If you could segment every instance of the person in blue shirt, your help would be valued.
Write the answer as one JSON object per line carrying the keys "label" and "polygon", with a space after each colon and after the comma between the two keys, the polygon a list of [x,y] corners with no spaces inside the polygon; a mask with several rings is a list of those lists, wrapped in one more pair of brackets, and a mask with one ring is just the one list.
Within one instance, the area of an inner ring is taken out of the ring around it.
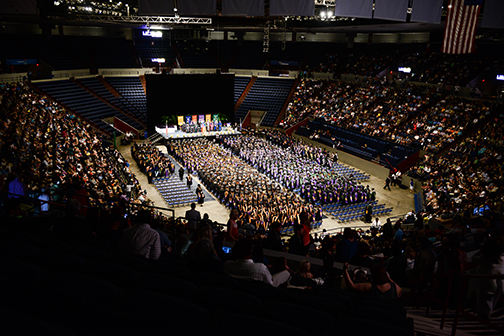
{"label": "person in blue shirt", "polygon": [[403,235],[404,233],[402,229],[402,220],[398,220],[396,224],[396,231],[395,235],[394,240],[399,242],[403,240]]}

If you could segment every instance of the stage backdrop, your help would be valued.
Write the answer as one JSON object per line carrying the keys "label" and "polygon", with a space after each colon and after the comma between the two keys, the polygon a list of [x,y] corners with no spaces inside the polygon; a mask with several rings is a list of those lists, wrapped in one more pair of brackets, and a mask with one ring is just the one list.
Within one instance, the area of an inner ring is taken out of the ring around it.
{"label": "stage backdrop", "polygon": [[149,136],[155,132],[155,126],[162,123],[161,118],[165,115],[173,115],[177,116],[188,115],[216,114],[221,113],[225,114],[228,118],[228,122],[234,123],[234,75],[226,74],[162,75],[155,74],[151,75],[146,75],[148,122],[147,121]]}

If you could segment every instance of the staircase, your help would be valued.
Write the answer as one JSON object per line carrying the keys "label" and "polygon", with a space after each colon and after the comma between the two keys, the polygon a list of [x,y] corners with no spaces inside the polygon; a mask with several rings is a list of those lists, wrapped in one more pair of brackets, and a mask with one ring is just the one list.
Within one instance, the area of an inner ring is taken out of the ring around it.
{"label": "staircase", "polygon": [[[455,310],[447,310],[443,329],[440,328],[443,312],[441,309],[430,309],[429,313],[427,316],[425,308],[417,308],[407,307],[407,317],[413,318],[414,322],[414,330],[416,335],[452,335],[452,328],[455,317]],[[462,318],[459,318],[455,336],[468,336],[472,335],[481,336],[501,335],[498,331],[476,321]],[[494,311],[491,321],[496,324],[502,326],[504,312],[502,311]]]}
{"label": "staircase", "polygon": [[145,138],[144,143],[149,143],[154,144],[163,139],[163,137],[162,135],[158,133],[154,133],[146,139]]}

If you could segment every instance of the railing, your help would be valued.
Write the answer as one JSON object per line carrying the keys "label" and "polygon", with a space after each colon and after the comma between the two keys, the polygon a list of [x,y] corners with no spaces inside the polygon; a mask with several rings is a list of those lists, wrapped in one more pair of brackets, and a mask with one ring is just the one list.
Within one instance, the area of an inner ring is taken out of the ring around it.
{"label": "railing", "polygon": [[24,74],[18,73],[14,73],[12,74],[1,74],[0,77],[0,83],[14,83],[23,82],[23,77],[27,76],[23,73]]}
{"label": "railing", "polygon": [[[5,191],[0,191],[0,194],[16,196],[16,198],[24,201],[28,201],[32,207],[27,209],[29,211],[33,211],[37,208],[40,208],[41,204],[46,204],[53,205],[57,207],[65,207],[67,204],[49,200],[41,200],[37,198],[30,196],[22,195]],[[124,202],[128,205],[134,207],[139,207],[167,211],[171,213],[171,218],[175,218],[175,210],[167,208],[149,205],[145,204],[141,204],[130,202]],[[83,194],[79,194],[75,193],[74,196],[86,197],[100,200],[101,198],[96,197]],[[45,215],[40,211],[39,212],[39,216]],[[88,208],[87,206],[81,205],[82,208]]]}
{"label": "railing", "polygon": [[98,69],[98,74],[104,76],[137,76],[155,73],[149,68],[139,68],[137,69]]}
{"label": "railing", "polygon": [[470,279],[504,280],[504,274],[467,274],[463,276],[463,282],[459,292],[459,301],[457,306],[451,334],[452,336],[456,335],[460,314],[468,318],[479,322],[497,331],[502,335],[504,335],[504,329],[503,325],[498,325],[488,320],[483,319],[475,314],[466,311],[462,308],[462,304],[464,299],[465,290],[467,285],[467,281]]}

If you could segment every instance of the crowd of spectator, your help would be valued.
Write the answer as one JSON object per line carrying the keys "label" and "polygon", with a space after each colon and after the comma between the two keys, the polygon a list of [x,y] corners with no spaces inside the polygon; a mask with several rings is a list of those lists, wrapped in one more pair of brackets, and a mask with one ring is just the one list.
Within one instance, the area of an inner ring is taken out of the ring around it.
{"label": "crowd of spectator", "polygon": [[404,125],[404,130],[398,130],[391,136],[391,140],[400,141],[404,144],[417,146],[429,152],[436,152],[457,139],[466,131],[475,127],[479,127],[479,123],[485,118],[490,115],[493,103],[482,100],[467,100],[451,96],[443,98],[421,114],[417,114],[411,121]]}
{"label": "crowd of spectator", "polygon": [[[496,54],[484,57],[482,53],[478,54],[457,55],[447,54],[432,50],[431,46],[427,45],[422,51],[418,48],[390,47],[381,46],[374,49],[363,51],[356,51],[348,55],[343,66],[342,73],[370,77],[375,77],[387,70],[395,71],[400,67],[411,68],[411,73],[406,75],[410,81],[446,86],[449,92],[456,86],[465,87],[471,85],[470,82],[489,69],[489,65],[499,64],[500,55]],[[335,72],[336,65],[343,58],[331,55],[326,61],[317,65],[312,71],[327,72]]]}
{"label": "crowd of spectator", "polygon": [[425,53],[414,54],[407,56],[400,61],[412,69],[412,76],[410,80],[425,83],[454,86],[465,86],[485,70],[487,59],[481,56],[473,54],[463,55],[454,55],[437,52],[423,52]]}
{"label": "crowd of spectator", "polygon": [[[0,134],[1,140],[0,187],[5,194],[1,195],[4,214],[26,216],[35,213],[42,215],[46,222],[39,229],[46,229],[60,239],[74,243],[84,243],[99,246],[106,250],[116,249],[122,231],[131,226],[131,217],[143,206],[150,204],[137,179],[131,171],[127,160],[97,131],[89,124],[41,94],[37,93],[24,83],[4,84],[0,87],[0,111],[3,128]],[[150,211],[156,225],[167,222],[168,218],[157,212]]]}
{"label": "crowd of spectator", "polygon": [[[337,54],[339,53],[329,53],[325,55],[325,61],[317,63],[317,64],[308,67],[307,72],[311,72],[336,73],[337,71],[338,64],[340,61],[341,56]],[[303,72],[303,77],[307,77],[305,72]]]}
{"label": "crowd of spectator", "polygon": [[312,116],[317,107],[321,103],[318,101],[322,98],[320,90],[323,88],[325,81],[309,79],[302,79],[299,83],[294,93],[293,97],[286,110],[284,119],[280,122],[279,126],[285,128],[292,126],[304,119]]}
{"label": "crowd of spectator", "polygon": [[[421,290],[433,278],[435,261],[440,262],[439,272],[464,273],[467,262],[464,250],[474,238],[469,228],[462,226],[448,234],[442,226],[433,232],[424,223],[422,213],[414,219],[416,231],[404,232],[401,219],[394,226],[389,220],[380,229],[381,235],[360,236],[356,231],[346,229],[343,235],[316,237],[310,235],[309,223],[321,219],[320,209],[302,202],[295,195],[238,158],[240,155],[259,167],[265,158],[275,161],[268,151],[273,151],[284,160],[303,161],[305,167],[330,168],[335,158],[318,148],[304,145],[277,132],[266,131],[268,141],[251,135],[223,138],[221,146],[206,139],[172,141],[168,146],[170,152],[191,172],[198,173],[209,189],[231,208],[238,210],[240,227],[251,224],[253,229],[267,230],[266,247],[301,255],[319,257],[325,266],[315,274],[308,262],[302,262],[296,272],[290,270],[287,260],[281,258],[271,267],[261,251],[261,241],[252,242],[239,236],[232,258],[237,260],[228,261],[222,250],[223,232],[208,227],[208,218],[200,223],[193,236],[179,223],[172,221],[168,227],[176,230],[167,235],[162,217],[153,218],[151,211],[140,211],[130,220],[125,201],[129,198],[124,186],[131,183],[138,192],[140,187],[130,172],[128,164],[116,150],[107,149],[99,134],[78,118],[22,84],[1,86],[0,112],[2,119],[2,188],[21,193],[43,194],[42,189],[63,189],[58,195],[66,205],[66,216],[46,227],[57,237],[65,241],[99,245],[104,242],[109,250],[154,260],[181,256],[195,269],[242,279],[259,280],[275,287],[297,282],[305,287],[334,286],[369,292],[398,301],[403,286]],[[431,181],[427,195],[438,198],[438,203],[455,205],[462,201],[488,198],[494,201],[495,211],[502,212],[502,201],[499,209],[495,206],[501,199],[502,124],[499,117],[451,150],[446,157],[437,162],[429,157],[415,170]],[[169,164],[163,166],[162,155],[151,146],[135,146],[132,150],[143,167],[173,173]],[[485,242],[490,248],[482,249],[493,259],[477,258],[483,272],[492,272],[502,261],[502,242],[492,238]],[[363,272],[347,272],[342,279],[333,266],[335,261],[372,269],[374,277],[370,278]],[[294,226],[294,235],[286,242],[282,242],[278,229],[283,225]],[[493,307],[480,298],[478,310],[483,317],[488,317]],[[91,195],[87,214],[81,214],[81,206],[87,202],[78,196]],[[297,189],[298,185],[291,182],[288,188]],[[108,212],[101,214],[97,211],[99,206]],[[70,186],[77,195],[67,194]],[[249,233],[242,229],[242,235],[255,235]],[[383,262],[384,268],[375,268]],[[80,214],[88,217],[84,222]],[[500,228],[494,219],[495,229]],[[385,277],[384,269],[391,276]]]}
{"label": "crowd of spectator", "polygon": [[289,104],[286,113],[287,118],[283,122],[284,127],[289,127],[308,117],[322,119],[331,124],[343,125],[351,129],[355,129],[367,134],[381,137],[390,136],[394,128],[409,116],[414,114],[429,101],[429,95],[421,95],[418,89],[409,86],[406,90],[400,90],[378,84],[364,83],[354,83],[338,81],[304,80],[299,85],[293,99]]}
{"label": "crowd of spectator", "polygon": [[[493,119],[472,135],[468,137],[443,155],[438,157],[426,156],[410,170],[409,175],[418,179],[424,181],[425,205],[431,212],[441,212],[454,213],[458,211],[471,210],[476,206],[487,204],[499,212],[502,211],[502,185],[503,171],[502,164],[503,138],[504,130],[502,124],[502,116]],[[468,213],[468,217],[473,214]]]}
{"label": "crowd of spectator", "polygon": [[[287,128],[308,117],[322,120],[327,123],[358,131],[363,134],[377,137],[404,145],[416,147],[431,152],[436,152],[453,142],[468,130],[479,126],[479,123],[491,113],[494,103],[483,100],[468,100],[452,96],[441,97],[441,93],[423,88],[408,85],[405,89],[397,89],[379,84],[365,84],[336,81],[327,82],[314,80],[303,80],[298,87],[292,101],[288,106],[285,119],[281,125]],[[318,138],[321,134],[313,133],[313,137]]]}
{"label": "crowd of spectator", "polygon": [[378,50],[370,52],[369,51],[363,52],[355,52],[349,55],[347,63],[344,68],[344,73],[362,76],[367,76],[376,77],[381,72],[390,66],[400,61],[400,60],[404,55],[404,49],[394,50],[389,49],[386,53],[382,50]]}
{"label": "crowd of spectator", "polygon": [[[3,128],[1,132],[2,172],[2,188],[7,188],[12,180],[16,180],[12,187],[21,192],[23,196],[37,196],[49,192],[57,199],[68,199],[66,189],[78,190],[83,193],[81,202],[91,206],[110,207],[111,202],[119,199],[122,195],[127,196],[136,195],[142,188],[129,169],[129,165],[116,150],[105,144],[100,134],[88,124],[46,97],[35,92],[22,82],[17,84],[4,84],[0,89]],[[127,194],[126,185],[131,185],[134,192]]]}

